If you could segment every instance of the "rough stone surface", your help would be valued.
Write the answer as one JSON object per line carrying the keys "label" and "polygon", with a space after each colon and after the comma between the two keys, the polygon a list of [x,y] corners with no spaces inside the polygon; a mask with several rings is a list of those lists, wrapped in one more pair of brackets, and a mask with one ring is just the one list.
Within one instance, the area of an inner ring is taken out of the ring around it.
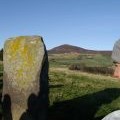
{"label": "rough stone surface", "polygon": [[111,56],[114,61],[115,62],[116,62],[120,63],[120,39],[116,41],[113,48],[112,55],[113,56]]}
{"label": "rough stone surface", "polygon": [[120,110],[116,110],[118,111],[115,111],[109,114],[102,119],[103,120],[120,120]]}
{"label": "rough stone surface", "polygon": [[45,46],[41,37],[39,36],[21,36],[19,37],[11,38],[6,41],[4,47],[4,68],[3,89],[3,99],[2,97],[3,103],[3,108],[4,116],[3,120],[46,120],[47,115],[48,99],[48,60]]}

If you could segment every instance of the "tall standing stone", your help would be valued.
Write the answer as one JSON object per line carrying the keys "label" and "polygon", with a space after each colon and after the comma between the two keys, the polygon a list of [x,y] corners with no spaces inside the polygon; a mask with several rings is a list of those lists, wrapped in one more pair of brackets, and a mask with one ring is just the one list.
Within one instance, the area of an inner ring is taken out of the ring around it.
{"label": "tall standing stone", "polygon": [[19,37],[11,38],[6,41],[4,47],[4,68],[3,89],[3,98],[2,96],[3,104],[3,120],[46,120],[47,118],[48,98],[48,58],[45,46],[43,41],[41,37],[39,36],[21,36]]}

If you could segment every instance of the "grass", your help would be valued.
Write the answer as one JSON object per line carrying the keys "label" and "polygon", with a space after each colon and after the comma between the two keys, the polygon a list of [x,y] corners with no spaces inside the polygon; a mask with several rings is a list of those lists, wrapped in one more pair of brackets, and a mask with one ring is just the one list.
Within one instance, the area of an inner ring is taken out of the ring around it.
{"label": "grass", "polygon": [[51,67],[50,72],[50,93],[49,97],[50,99],[49,118],[51,120],[67,120],[65,119],[72,120],[99,120],[109,113],[115,110],[120,109],[120,81],[109,76],[105,76],[89,74],[85,73],[79,72],[76,73],[63,68],[56,69]]}
{"label": "grass", "polygon": [[105,57],[105,55],[97,54],[74,54],[70,53],[72,54],[54,54],[49,56],[50,66],[51,67],[67,67],[71,65],[72,64],[83,64],[89,67],[106,67],[114,65],[112,63],[112,61],[111,56],[106,55]]}

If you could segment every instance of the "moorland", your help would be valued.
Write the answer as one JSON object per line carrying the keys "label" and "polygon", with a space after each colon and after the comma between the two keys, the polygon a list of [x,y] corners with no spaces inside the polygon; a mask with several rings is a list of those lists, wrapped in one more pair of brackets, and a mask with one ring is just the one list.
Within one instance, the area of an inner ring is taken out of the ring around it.
{"label": "moorland", "polygon": [[[84,52],[84,50],[81,52],[74,52],[73,47],[72,49],[72,53],[71,51],[65,52],[59,52],[59,50],[63,50],[66,51],[64,47],[60,48],[54,51],[48,51],[49,65],[49,99],[50,101],[48,119],[51,120],[99,120],[109,113],[115,110],[120,109],[120,80],[117,79],[112,77],[113,63],[111,57],[111,51],[106,51],[102,52],[98,51],[90,51]],[[2,93],[3,67],[3,63],[1,60],[0,65],[0,93]],[[0,114],[2,114],[1,103],[0,105]]]}

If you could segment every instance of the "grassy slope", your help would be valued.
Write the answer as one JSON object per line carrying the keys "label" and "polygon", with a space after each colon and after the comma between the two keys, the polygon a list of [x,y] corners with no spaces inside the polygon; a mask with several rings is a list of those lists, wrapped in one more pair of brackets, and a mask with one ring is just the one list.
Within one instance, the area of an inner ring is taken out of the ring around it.
{"label": "grassy slope", "polygon": [[91,67],[95,66],[99,67],[98,66],[104,67],[102,66],[106,67],[104,66],[108,67],[106,66],[112,66],[112,63],[111,56],[106,55],[105,57],[105,55],[97,54],[53,54],[49,56],[50,66],[51,67],[67,67],[72,64],[85,64],[87,66],[93,66]]}
{"label": "grassy slope", "polygon": [[[112,66],[112,61],[111,61],[109,56],[95,55],[88,55],[70,54],[66,55],[63,54],[59,55],[53,55],[49,56],[50,66],[49,79],[50,77],[50,92],[49,96],[50,100],[49,115],[49,120],[99,120],[104,116],[109,113],[117,109],[120,109],[120,81],[109,76],[95,75],[76,71],[72,71],[68,70],[68,66],[71,64],[78,63],[83,63],[87,65],[88,66]],[[0,87],[2,91],[2,73],[3,69],[1,65],[0,67],[1,74]]]}
{"label": "grassy slope", "polygon": [[68,70],[64,68],[60,68],[54,69],[56,68],[51,68],[50,71],[50,106],[49,111],[50,109],[49,118],[51,120],[99,120],[104,116],[109,113],[117,109],[120,109],[120,81],[116,79],[111,78],[110,76],[106,76],[96,75],[79,72],[73,72]]}
{"label": "grassy slope", "polygon": [[67,120],[65,119],[74,120],[100,120],[107,114],[117,109],[120,109],[120,81],[109,76],[95,75],[81,72],[77,71],[72,71],[68,70],[68,66],[72,64],[84,64],[87,66],[99,66],[104,67],[102,66],[110,67],[113,65],[112,62],[111,57],[98,54],[94,55],[95,54],[58,54],[60,55],[55,54],[50,56],[49,55],[50,67],[50,97],[50,109],[49,116],[50,120]]}

